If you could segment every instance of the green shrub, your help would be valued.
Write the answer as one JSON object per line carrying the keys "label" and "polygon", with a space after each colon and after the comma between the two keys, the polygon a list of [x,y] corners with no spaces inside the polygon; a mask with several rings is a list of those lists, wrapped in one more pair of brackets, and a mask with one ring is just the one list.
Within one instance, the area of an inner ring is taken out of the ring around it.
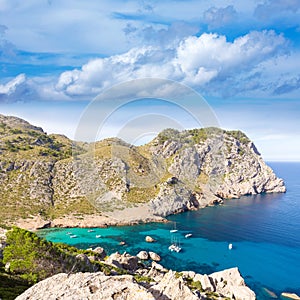
{"label": "green shrub", "polygon": [[[55,244],[40,238],[34,233],[15,227],[12,230],[7,232],[7,245],[4,249],[3,254],[3,263],[10,263],[10,267],[9,270],[11,274],[16,275],[30,283],[34,283],[58,273],[74,271],[93,271],[93,266],[86,265],[80,260],[75,257],[78,254],[87,252],[85,250],[81,250],[64,244]],[[88,251],[87,254],[91,254]]]}

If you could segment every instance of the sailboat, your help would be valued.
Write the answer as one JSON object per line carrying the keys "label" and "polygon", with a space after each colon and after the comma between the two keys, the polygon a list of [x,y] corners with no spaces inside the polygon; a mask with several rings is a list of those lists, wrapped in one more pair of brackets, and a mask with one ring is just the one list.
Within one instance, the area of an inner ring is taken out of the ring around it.
{"label": "sailboat", "polygon": [[172,253],[173,251],[177,252],[177,253],[181,251],[183,249],[180,247],[180,243],[177,243],[177,239],[174,237],[172,237],[172,239],[171,243],[172,243],[168,248]]}

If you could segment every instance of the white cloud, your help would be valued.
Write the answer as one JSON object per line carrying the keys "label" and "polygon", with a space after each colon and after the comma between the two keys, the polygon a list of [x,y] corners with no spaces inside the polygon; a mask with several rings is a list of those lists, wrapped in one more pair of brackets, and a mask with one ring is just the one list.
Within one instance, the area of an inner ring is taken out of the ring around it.
{"label": "white cloud", "polygon": [[[259,69],[260,64],[281,55],[285,54],[286,41],[283,36],[277,34],[273,31],[265,31],[259,32],[255,31],[240,37],[231,42],[227,41],[225,36],[221,36],[216,34],[203,34],[199,37],[191,36],[184,39],[174,47],[167,48],[156,46],[146,46],[138,48],[134,48],[124,54],[92,60],[86,64],[79,70],[68,71],[61,74],[56,85],[57,91],[62,92],[67,95],[74,96],[94,95],[104,89],[117,83],[143,77],[153,77],[170,79],[179,81],[197,88],[203,88],[212,82],[221,84],[229,78],[233,81],[238,81],[239,76],[246,76],[250,77],[252,71]],[[248,88],[257,86],[252,84],[248,84]]]}
{"label": "white cloud", "polygon": [[7,83],[3,85],[0,85],[0,94],[3,94],[10,95],[15,92],[18,87],[26,81],[26,77],[25,74],[21,74],[11,80]]}

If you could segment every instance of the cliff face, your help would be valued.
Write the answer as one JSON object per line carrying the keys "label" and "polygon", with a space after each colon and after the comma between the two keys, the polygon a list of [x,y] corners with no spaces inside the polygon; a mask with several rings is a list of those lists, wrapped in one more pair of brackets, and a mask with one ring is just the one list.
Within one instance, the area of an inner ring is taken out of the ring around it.
{"label": "cliff face", "polygon": [[217,203],[221,203],[224,199],[237,198],[243,195],[252,195],[261,193],[284,192],[286,191],[283,180],[276,177],[271,168],[265,164],[261,156],[252,142],[241,131],[225,131],[214,128],[194,130],[179,133],[171,130],[163,132],[154,140],[150,149],[154,154],[161,154],[169,163],[167,170],[170,174],[171,180],[167,181],[160,185],[160,189],[158,194],[151,202],[152,209],[162,215],[167,215],[173,211],[177,211],[194,208],[198,208]]}
{"label": "cliff face", "polygon": [[254,145],[244,134],[238,131],[226,131],[214,128],[188,130],[181,132],[170,129],[163,131],[152,142],[139,147],[131,146],[117,139],[108,139],[92,144],[73,142],[61,135],[47,135],[41,128],[33,126],[23,120],[13,117],[0,116],[0,179],[1,199],[3,208],[0,218],[10,220],[24,216],[40,214],[46,218],[60,217],[71,213],[75,214],[99,213],[111,215],[117,210],[129,209],[141,205],[148,208],[149,214],[163,216],[190,209],[196,209],[209,205],[222,202],[225,198],[236,198],[242,195],[277,192],[285,192],[285,185],[264,162]]}

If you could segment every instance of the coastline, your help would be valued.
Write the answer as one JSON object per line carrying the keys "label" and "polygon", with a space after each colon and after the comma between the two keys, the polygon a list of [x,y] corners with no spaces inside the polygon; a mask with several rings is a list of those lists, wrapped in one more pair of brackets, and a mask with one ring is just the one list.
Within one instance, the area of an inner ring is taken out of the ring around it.
{"label": "coastline", "polygon": [[53,219],[54,220],[45,219],[40,216],[31,216],[25,219],[20,219],[14,222],[14,225],[27,230],[34,231],[45,228],[68,228],[72,227],[85,228],[94,228],[96,227],[103,228],[111,226],[124,226],[142,224],[140,223],[160,222],[164,223],[168,222],[165,218],[151,214],[148,209],[147,205],[144,204],[139,206],[130,208],[126,208],[123,210],[116,210],[105,215],[97,214],[84,215],[80,215],[74,214]]}

